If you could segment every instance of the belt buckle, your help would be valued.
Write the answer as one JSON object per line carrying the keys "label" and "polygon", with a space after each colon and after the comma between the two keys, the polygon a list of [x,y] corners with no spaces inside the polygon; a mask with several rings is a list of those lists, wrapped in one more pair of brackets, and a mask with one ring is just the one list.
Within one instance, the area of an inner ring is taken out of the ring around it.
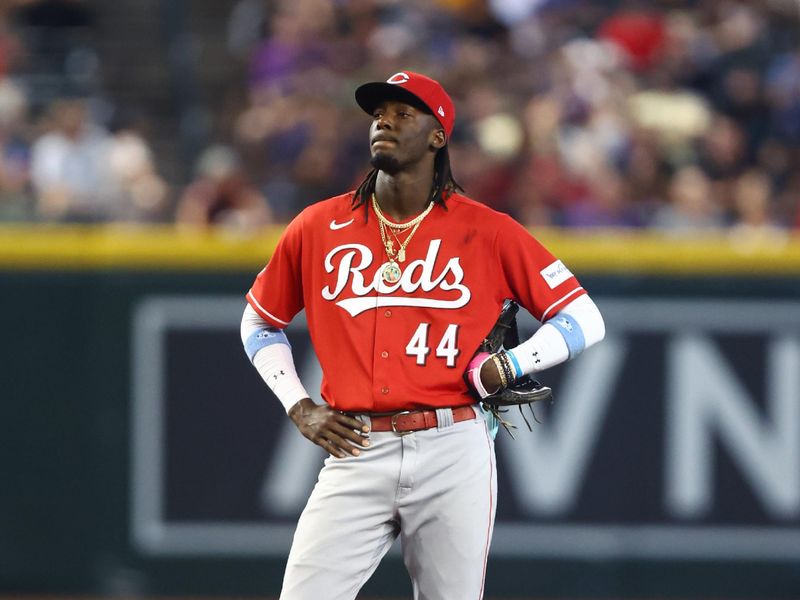
{"label": "belt buckle", "polygon": [[399,416],[412,413],[412,411],[407,410],[396,413],[392,415],[390,421],[391,429],[396,435],[403,436],[408,435],[414,431],[398,431],[396,428],[396,420]]}

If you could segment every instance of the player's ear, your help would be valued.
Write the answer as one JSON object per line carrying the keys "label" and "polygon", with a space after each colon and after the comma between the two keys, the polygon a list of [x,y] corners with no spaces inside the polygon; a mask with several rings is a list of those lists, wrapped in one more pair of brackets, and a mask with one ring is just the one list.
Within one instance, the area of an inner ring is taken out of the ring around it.
{"label": "player's ear", "polygon": [[432,130],[430,138],[430,145],[433,149],[437,150],[441,148],[445,145],[447,141],[445,133],[443,129],[440,128]]}

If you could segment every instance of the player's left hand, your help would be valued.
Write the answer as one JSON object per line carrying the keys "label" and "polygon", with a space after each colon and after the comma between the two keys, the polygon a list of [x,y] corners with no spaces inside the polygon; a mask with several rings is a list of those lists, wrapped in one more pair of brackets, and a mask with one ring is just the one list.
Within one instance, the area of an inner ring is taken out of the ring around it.
{"label": "player's left hand", "polygon": [[366,435],[369,431],[369,426],[354,418],[332,408],[327,404],[317,405],[309,398],[305,398],[296,403],[289,411],[289,415],[302,434],[308,439],[321,447],[337,458],[343,458],[348,455],[357,456],[361,453],[357,446],[365,447],[369,446],[369,441]]}

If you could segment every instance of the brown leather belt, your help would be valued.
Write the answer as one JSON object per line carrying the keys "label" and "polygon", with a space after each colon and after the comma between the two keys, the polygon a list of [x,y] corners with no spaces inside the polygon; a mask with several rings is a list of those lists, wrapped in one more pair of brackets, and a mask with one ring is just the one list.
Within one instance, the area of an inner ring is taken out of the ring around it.
{"label": "brown leather belt", "polygon": [[[396,433],[405,433],[437,427],[438,423],[436,410],[417,410],[413,411],[404,411],[388,415],[370,415],[371,431],[378,432],[392,431]],[[452,408],[453,422],[459,422],[474,419],[476,415],[474,409],[469,405]]]}

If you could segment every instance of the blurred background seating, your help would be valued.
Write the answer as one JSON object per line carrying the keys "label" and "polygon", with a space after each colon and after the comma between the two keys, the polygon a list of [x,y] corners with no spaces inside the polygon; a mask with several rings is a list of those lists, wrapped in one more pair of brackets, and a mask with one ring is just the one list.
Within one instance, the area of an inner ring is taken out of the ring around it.
{"label": "blurred background seating", "polygon": [[439,78],[455,98],[459,118],[451,141],[455,174],[469,195],[508,213],[527,225],[573,228],[616,227],[681,232],[720,230],[783,232],[800,227],[800,55],[797,43],[798,8],[792,0],[753,2],[730,0],[450,0],[401,2],[394,0],[225,0],[214,2],[15,0],[3,4],[0,20],[0,218],[8,221],[187,222],[187,198],[197,194],[196,165],[210,148],[227,147],[259,207],[249,228],[272,221],[287,222],[308,204],[354,187],[367,169],[367,121],[351,98],[358,82],[384,78],[405,67]]}

